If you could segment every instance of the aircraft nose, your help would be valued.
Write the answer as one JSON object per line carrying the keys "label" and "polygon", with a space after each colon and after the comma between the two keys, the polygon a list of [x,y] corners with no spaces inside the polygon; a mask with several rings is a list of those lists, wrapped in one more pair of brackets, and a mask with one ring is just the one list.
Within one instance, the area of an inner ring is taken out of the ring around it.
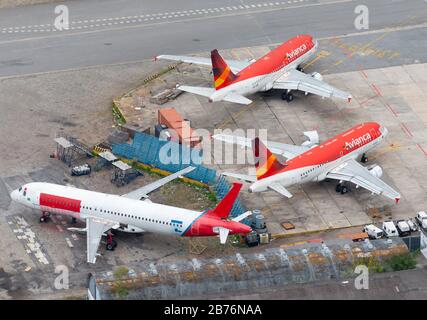
{"label": "aircraft nose", "polygon": [[15,201],[18,201],[19,197],[19,191],[17,190],[15,190],[11,192],[10,195],[11,199]]}

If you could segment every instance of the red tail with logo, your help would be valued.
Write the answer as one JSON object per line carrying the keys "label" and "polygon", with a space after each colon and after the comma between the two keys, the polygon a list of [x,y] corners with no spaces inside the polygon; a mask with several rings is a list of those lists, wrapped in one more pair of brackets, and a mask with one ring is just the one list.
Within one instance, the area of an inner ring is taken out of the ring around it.
{"label": "red tail with logo", "polygon": [[285,168],[285,165],[281,164],[277,159],[271,152],[261,141],[257,136],[252,142],[252,148],[254,153],[256,170],[257,179],[260,180],[267,177],[275,174],[284,168]]}
{"label": "red tail with logo", "polygon": [[216,91],[227,86],[233,82],[237,77],[231,70],[230,68],[224,60],[219,54],[216,49],[211,52],[212,69],[214,76],[214,84]]}

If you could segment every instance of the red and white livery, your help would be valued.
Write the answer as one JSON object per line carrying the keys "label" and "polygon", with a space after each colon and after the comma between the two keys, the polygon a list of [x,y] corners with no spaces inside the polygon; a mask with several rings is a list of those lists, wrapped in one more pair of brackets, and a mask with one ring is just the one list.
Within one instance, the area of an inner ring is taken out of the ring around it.
{"label": "red and white livery", "polygon": [[[382,172],[381,167],[376,164],[364,167],[355,160],[360,157],[362,162],[367,162],[366,152],[379,144],[386,136],[388,132],[386,128],[374,122],[368,122],[357,125],[349,130],[319,145],[317,131],[312,131],[303,133],[310,139],[300,146],[273,142],[266,142],[267,148],[257,137],[253,140],[243,137],[222,134],[214,135],[214,139],[252,148],[254,153],[256,170],[255,176],[232,173],[222,173],[225,175],[248,181],[253,182],[249,189],[250,192],[260,192],[271,189],[289,198],[293,196],[286,188],[293,185],[314,181],[322,181],[326,179],[334,179],[340,181],[335,190],[344,194],[350,189],[344,182],[351,182],[358,187],[362,187],[370,191],[374,194],[380,194],[399,202],[400,194],[380,179]],[[279,154],[289,159],[284,163],[280,163],[274,154]]]}
{"label": "red and white livery", "polygon": [[42,211],[40,221],[44,223],[51,214],[59,214],[86,221],[85,229],[68,228],[73,231],[85,231],[87,235],[87,262],[95,263],[101,238],[106,232],[107,238],[107,250],[114,250],[116,244],[112,237],[111,230],[118,230],[135,233],[148,232],[189,237],[219,236],[221,244],[224,244],[229,234],[245,234],[251,231],[250,227],[240,222],[252,212],[247,212],[233,219],[228,219],[229,214],[241,188],[241,184],[236,183],[215,209],[200,212],[154,203],[147,199],[141,200],[140,194],[145,194],[144,186],[142,191],[134,192],[121,196],[91,191],[49,183],[35,182],[26,184],[10,194],[12,199],[28,207]]}
{"label": "red and white livery", "polygon": [[279,46],[257,60],[241,61],[227,59],[226,61],[221,57],[216,49],[211,52],[211,58],[171,55],[159,55],[155,59],[162,59],[180,61],[188,63],[203,65],[212,67],[214,78],[214,88],[179,85],[178,89],[207,97],[210,102],[221,101],[227,101],[246,105],[253,102],[245,96],[261,91],[268,91],[272,89],[285,90],[281,98],[289,102],[293,100],[292,90],[297,90],[318,95],[322,97],[346,99],[350,102],[352,96],[347,92],[338,89],[324,82],[322,77],[319,73],[305,74],[302,70],[302,65],[314,56],[319,44],[309,35],[298,35]]}

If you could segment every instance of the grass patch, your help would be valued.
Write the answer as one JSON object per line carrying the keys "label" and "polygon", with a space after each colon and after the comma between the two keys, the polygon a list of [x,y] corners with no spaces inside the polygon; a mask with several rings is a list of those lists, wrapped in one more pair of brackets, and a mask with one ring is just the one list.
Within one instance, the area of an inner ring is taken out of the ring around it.
{"label": "grass patch", "polygon": [[124,266],[119,266],[121,267],[116,268],[113,274],[115,279],[117,280],[121,280],[127,276],[128,276],[129,269],[128,268]]}
{"label": "grass patch", "polygon": [[386,263],[389,269],[393,271],[397,271],[413,269],[416,267],[416,257],[418,254],[418,252],[414,252],[410,253],[406,253],[392,256],[392,257],[386,260]]}
{"label": "grass patch", "polygon": [[113,118],[117,124],[122,125],[126,124],[126,120],[125,118],[118,107],[116,102],[114,101],[113,100],[112,107],[112,112]]}

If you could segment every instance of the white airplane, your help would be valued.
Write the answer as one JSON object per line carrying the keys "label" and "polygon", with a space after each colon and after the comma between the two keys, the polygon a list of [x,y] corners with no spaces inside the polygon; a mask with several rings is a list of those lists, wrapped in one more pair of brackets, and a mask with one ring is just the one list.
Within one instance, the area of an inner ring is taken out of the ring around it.
{"label": "white airplane", "polygon": [[317,50],[318,44],[310,35],[298,35],[284,43],[257,60],[246,61],[224,60],[216,50],[211,51],[211,58],[171,55],[158,55],[155,59],[164,59],[208,66],[212,67],[214,78],[214,88],[180,85],[176,88],[184,91],[208,97],[210,102],[225,101],[246,105],[253,102],[245,96],[261,91],[268,91],[272,89],[286,90],[282,95],[282,99],[291,102],[294,98],[291,90],[297,90],[318,95],[322,97],[346,99],[350,102],[352,97],[349,93],[338,89],[324,82],[322,76],[318,73],[306,74],[302,72],[301,65],[311,59]]}
{"label": "white airplane", "polygon": [[190,237],[213,236],[219,235],[221,244],[225,244],[229,234],[245,234],[251,231],[251,227],[239,222],[251,214],[250,210],[233,219],[227,219],[240,190],[242,185],[236,183],[215,209],[200,212],[154,203],[147,199],[147,194],[165,183],[190,171],[195,168],[189,167],[181,171],[132,192],[121,196],[90,191],[67,186],[39,182],[29,183],[12,192],[10,196],[13,200],[33,209],[41,210],[40,222],[45,222],[51,214],[58,214],[87,221],[85,229],[69,228],[69,230],[87,232],[87,262],[95,263],[101,238],[107,231],[107,250],[114,250],[116,243],[113,239],[111,230],[117,230],[134,233],[149,232]]}
{"label": "white airplane", "polygon": [[[319,139],[316,131],[312,131],[303,133],[310,139],[300,146],[266,141],[267,147],[257,138],[253,140],[244,137],[220,134],[214,135],[213,138],[218,140],[236,144],[253,149],[255,160],[256,176],[224,172],[224,175],[254,183],[249,188],[249,192],[260,192],[265,191],[269,188],[288,198],[293,196],[285,187],[312,181],[321,181],[327,179],[332,179],[340,181],[336,188],[336,192],[346,193],[349,189],[343,182],[351,182],[370,191],[374,194],[380,194],[396,201],[396,204],[400,199],[400,194],[380,179],[383,170],[377,165],[372,165],[366,168],[359,164],[356,159],[361,156],[361,162],[367,162],[368,158],[365,153],[379,144],[386,136],[388,132],[386,128],[374,122],[360,124],[341,134],[317,146]],[[272,153],[283,155],[288,160],[282,165]]]}

